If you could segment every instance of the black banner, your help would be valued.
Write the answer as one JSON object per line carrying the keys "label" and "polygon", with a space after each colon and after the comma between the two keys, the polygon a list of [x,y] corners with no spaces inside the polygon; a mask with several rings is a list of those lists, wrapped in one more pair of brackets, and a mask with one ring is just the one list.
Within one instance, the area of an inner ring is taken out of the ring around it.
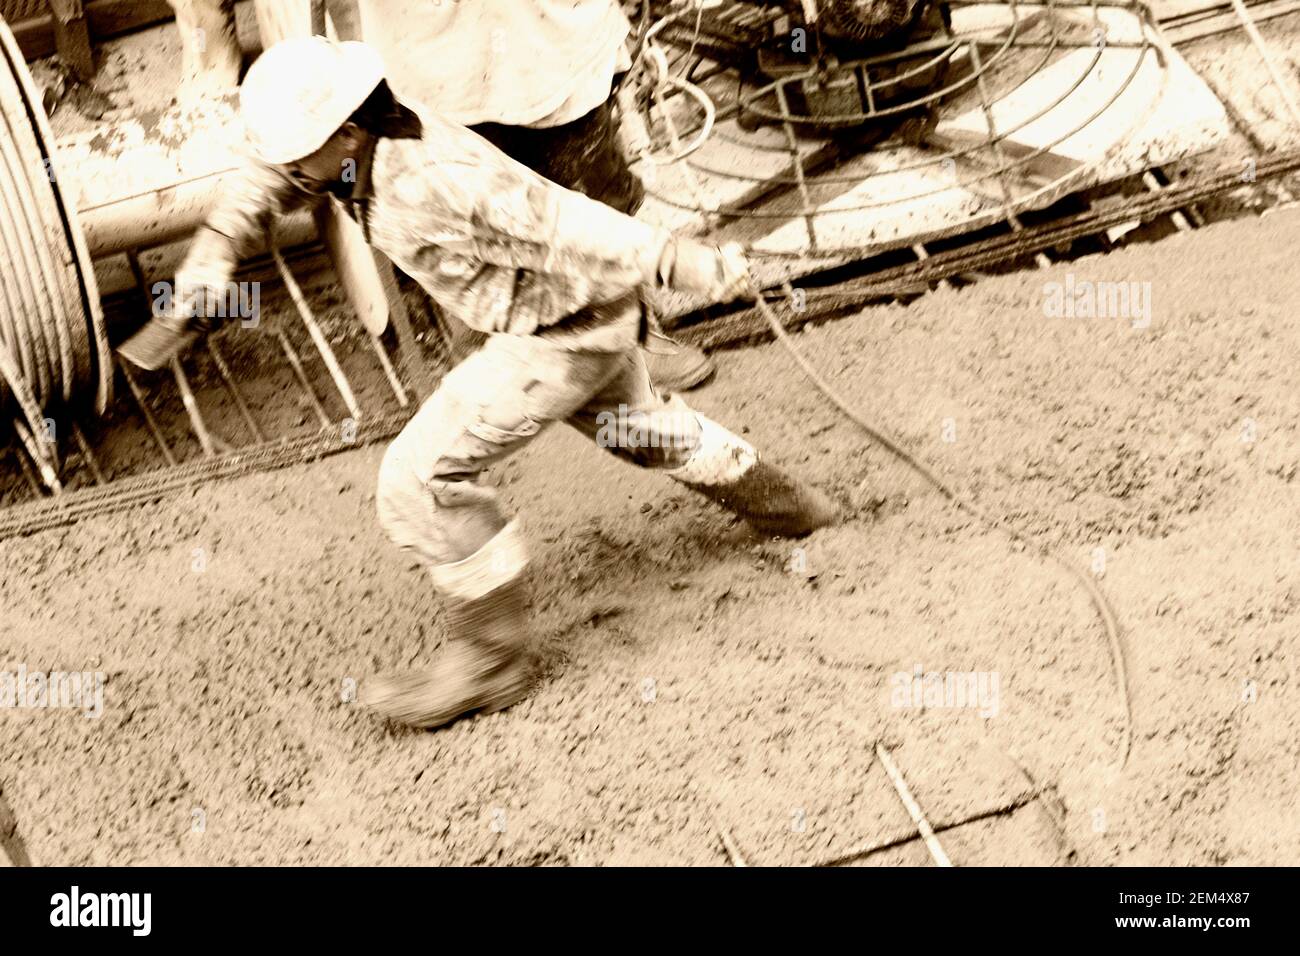
{"label": "black banner", "polygon": [[886,869],[790,870],[372,869],[11,869],[0,870],[0,903],[6,948],[15,953],[22,942],[109,940],[128,945],[149,940],[199,942],[317,942],[332,946],[425,934],[436,949],[475,932],[478,944],[556,945],[566,937],[605,938],[608,944],[693,942],[710,935],[733,945],[743,940],[773,945],[772,932],[857,938],[867,945],[902,936],[915,942],[1017,940],[1095,940],[1172,942],[1180,947],[1197,938],[1218,946],[1240,946],[1261,930],[1276,932],[1286,927],[1294,871],[1215,869]]}

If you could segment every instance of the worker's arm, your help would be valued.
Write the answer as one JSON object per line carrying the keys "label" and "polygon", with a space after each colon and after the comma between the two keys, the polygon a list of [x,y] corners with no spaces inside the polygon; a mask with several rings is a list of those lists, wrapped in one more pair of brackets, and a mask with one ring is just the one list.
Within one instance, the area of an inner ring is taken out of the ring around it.
{"label": "worker's arm", "polygon": [[[511,169],[481,169],[455,171],[462,186],[468,187],[472,212],[462,224],[466,238],[443,245],[464,268],[459,288],[465,320],[485,331],[527,334],[586,307],[614,301],[646,283],[726,301],[748,290],[748,266],[737,247],[725,249],[670,234],[668,230],[639,221],[581,194]],[[473,268],[474,261],[498,267],[494,269]]]}
{"label": "worker's arm", "polygon": [[174,296],[175,315],[182,318],[223,319],[214,309],[225,300],[223,294],[240,260],[263,235],[275,217],[312,204],[320,199],[299,190],[285,177],[266,165],[251,160],[223,186],[222,197],[195,234],[184,260],[176,272]]}
{"label": "worker's arm", "polygon": [[290,181],[269,167],[251,160],[223,185],[222,198],[196,233],[167,297],[155,300],[153,318],[119,348],[120,355],[144,369],[159,369],[197,338],[220,325],[230,300],[228,285],[240,260],[275,216],[312,203],[318,198],[298,190]]}

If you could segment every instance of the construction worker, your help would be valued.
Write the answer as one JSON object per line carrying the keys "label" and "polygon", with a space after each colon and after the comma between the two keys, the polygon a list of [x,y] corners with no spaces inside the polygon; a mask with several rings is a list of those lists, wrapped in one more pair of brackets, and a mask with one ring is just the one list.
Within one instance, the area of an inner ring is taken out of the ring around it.
{"label": "construction worker", "polygon": [[[625,46],[631,27],[617,0],[326,0],[324,5],[339,39],[361,39],[376,48],[386,65],[390,86],[401,101],[419,103],[450,121],[470,127],[506,153],[548,179],[602,201],[631,216],[644,200],[644,187],[630,169],[617,132],[614,79],[632,66]],[[183,44],[187,91],[234,85],[240,61],[234,30],[234,4],[228,0],[173,0]],[[702,351],[667,337],[651,316],[645,355],[654,382],[667,391],[689,390],[705,382],[715,370],[712,360]],[[257,0],[259,22],[277,17],[306,22],[307,0]],[[482,345],[482,335],[450,318],[457,358]]]}
{"label": "construction worker", "polygon": [[[261,182],[241,189],[272,192],[280,212],[328,193],[339,199],[370,241],[422,285],[439,307],[489,336],[484,346],[451,371],[387,450],[378,478],[378,519],[393,542],[427,567],[448,611],[448,640],[429,670],[366,681],[360,698],[383,716],[414,727],[436,727],[470,711],[495,711],[523,697],[530,686],[524,654],[526,632],[525,547],[517,523],[508,518],[494,489],[477,481],[487,467],[514,452],[553,422],[563,421],[635,465],[656,468],[770,533],[795,537],[833,521],[837,510],[825,495],[798,482],[759,456],[749,443],[652,387],[639,346],[647,328],[639,290],[648,283],[726,300],[751,291],[746,260],[737,246],[718,248],[646,224],[542,178],[464,127],[406,108],[388,90],[380,56],[366,44],[313,37],[283,41],[256,60],[241,89],[241,111]],[[239,212],[226,204],[200,229],[186,262],[201,288],[176,290],[178,299],[203,295],[202,282],[224,283],[244,246],[262,229],[259,210]],[[136,363],[157,369],[207,326],[184,305],[177,314],[155,318],[121,350]]]}

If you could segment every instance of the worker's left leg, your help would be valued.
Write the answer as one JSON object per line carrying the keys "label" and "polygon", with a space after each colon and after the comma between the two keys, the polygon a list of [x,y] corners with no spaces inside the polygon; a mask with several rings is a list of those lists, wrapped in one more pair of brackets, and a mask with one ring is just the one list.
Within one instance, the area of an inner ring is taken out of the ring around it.
{"label": "worker's left leg", "polygon": [[413,673],[369,679],[362,688],[361,701],[392,720],[416,727],[434,728],[470,711],[496,711],[526,696],[530,683],[526,659],[526,552],[516,524],[509,519],[494,489],[479,480],[485,469],[520,448],[552,422],[570,417],[618,371],[619,354],[569,352],[533,336],[493,335],[483,348],[452,370],[390,446],[380,470],[376,500],[380,521],[392,541],[427,567],[446,610],[447,639],[429,668]]}
{"label": "worker's left leg", "polygon": [[640,349],[622,354],[618,371],[588,403],[570,418],[569,423],[608,451],[642,467],[655,468],[745,519],[756,530],[775,535],[800,536],[836,521],[839,510],[826,495],[773,464],[744,439],[688,407],[679,395],[661,396],[653,385]]}

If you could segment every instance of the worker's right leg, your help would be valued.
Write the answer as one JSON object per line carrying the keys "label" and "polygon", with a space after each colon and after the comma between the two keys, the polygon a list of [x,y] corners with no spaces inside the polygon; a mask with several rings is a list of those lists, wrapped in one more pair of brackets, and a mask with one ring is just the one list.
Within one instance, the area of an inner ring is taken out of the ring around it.
{"label": "worker's right leg", "polygon": [[618,367],[618,353],[572,353],[533,336],[493,335],[482,348],[453,369],[389,447],[379,473],[377,504],[380,522],[393,542],[427,568],[446,611],[447,638],[430,667],[410,673],[367,679],[360,700],[387,718],[410,726],[433,728],[470,711],[496,711],[526,696],[530,685],[524,653],[526,637],[526,552],[516,524],[508,519],[495,490],[479,481],[484,470],[521,447],[552,422],[566,419],[603,388]]}

